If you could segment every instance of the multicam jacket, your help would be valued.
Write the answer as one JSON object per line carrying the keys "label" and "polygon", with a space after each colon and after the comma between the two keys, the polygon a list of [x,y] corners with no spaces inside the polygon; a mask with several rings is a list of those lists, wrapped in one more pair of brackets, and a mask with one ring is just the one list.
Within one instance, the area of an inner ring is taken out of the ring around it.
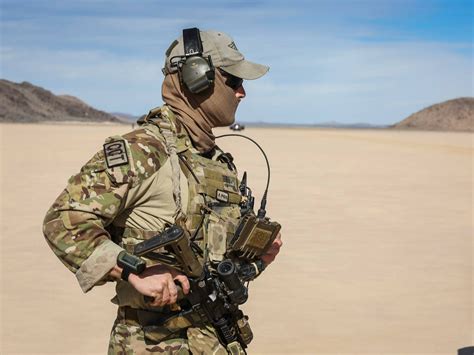
{"label": "multicam jacket", "polygon": [[[208,252],[211,260],[223,260],[227,241],[234,233],[240,215],[237,173],[229,168],[232,164],[219,161],[217,153],[212,159],[202,157],[193,147],[191,141],[168,107],[163,106],[139,128],[122,136],[115,136],[107,139],[102,150],[98,152],[81,168],[80,172],[70,178],[67,187],[58,197],[47,213],[43,229],[46,240],[59,259],[74,273],[83,291],[87,292],[95,286],[113,280],[107,275],[116,263],[117,256],[124,249],[132,251],[134,245],[160,232],[168,224],[173,224],[180,213],[184,213],[186,226],[190,233],[198,235],[196,239]],[[118,305],[146,309],[152,307],[144,302],[143,298],[129,283],[119,280],[117,284],[117,296],[114,301]],[[179,154],[179,174],[174,170],[170,153],[170,121],[174,128],[172,145]],[[180,195],[176,196],[177,183]],[[181,208],[176,205],[179,197]]]}

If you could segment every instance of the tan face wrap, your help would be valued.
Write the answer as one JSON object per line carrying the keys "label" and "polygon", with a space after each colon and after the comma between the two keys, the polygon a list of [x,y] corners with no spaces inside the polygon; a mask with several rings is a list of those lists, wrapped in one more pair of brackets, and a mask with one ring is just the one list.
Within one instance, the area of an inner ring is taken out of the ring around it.
{"label": "tan face wrap", "polygon": [[177,115],[179,120],[183,123],[190,135],[195,147],[201,152],[206,152],[212,149],[215,145],[215,138],[212,132],[212,128],[228,126],[235,121],[235,114],[239,101],[235,95],[234,90],[229,87],[225,84],[225,78],[216,70],[214,85],[210,88],[199,94],[193,94],[181,83],[177,73],[166,75],[162,87],[162,96],[163,100],[172,110]]}

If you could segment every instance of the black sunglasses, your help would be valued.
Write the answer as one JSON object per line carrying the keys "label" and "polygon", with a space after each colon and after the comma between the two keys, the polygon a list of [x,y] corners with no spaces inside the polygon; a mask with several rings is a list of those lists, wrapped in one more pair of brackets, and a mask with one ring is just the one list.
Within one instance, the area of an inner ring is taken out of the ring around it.
{"label": "black sunglasses", "polygon": [[223,76],[225,79],[225,84],[234,90],[236,90],[240,88],[243,84],[243,79],[235,76],[224,71],[225,70],[220,70],[220,72]]}

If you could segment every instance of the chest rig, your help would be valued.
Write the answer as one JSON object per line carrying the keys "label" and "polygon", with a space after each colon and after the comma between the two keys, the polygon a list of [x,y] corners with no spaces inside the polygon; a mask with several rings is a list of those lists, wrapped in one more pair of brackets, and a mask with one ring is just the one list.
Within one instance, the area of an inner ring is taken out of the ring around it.
{"label": "chest rig", "polygon": [[[172,185],[174,204],[169,204],[170,211],[175,208],[173,221],[152,235],[150,231],[133,240],[133,252],[140,257],[164,262],[182,271],[189,277],[190,293],[178,302],[178,309],[168,310],[154,310],[143,304],[141,296],[127,284],[123,285],[123,291],[129,290],[133,296],[131,301],[123,297],[127,292],[120,292],[120,283],[117,292],[119,303],[133,308],[145,333],[145,338],[161,341],[162,337],[200,323],[212,325],[221,343],[225,345],[230,353],[240,353],[253,338],[248,319],[238,307],[248,299],[248,289],[243,283],[254,279],[265,267],[261,259],[252,263],[245,259],[245,254],[239,255],[237,251],[262,244],[260,251],[264,252],[263,244],[269,243],[273,240],[265,237],[267,231],[259,225],[270,224],[267,220],[259,220],[250,229],[255,232],[244,233],[256,218],[252,211],[247,211],[242,219],[242,212],[250,197],[242,191],[247,189],[244,183],[239,184],[236,170],[231,156],[216,148],[212,154],[202,156],[192,145],[188,136],[169,108],[165,106],[152,110],[142,121],[144,128],[165,143],[169,164],[165,181]],[[182,173],[187,179],[187,194],[181,193]],[[152,323],[146,322],[143,316],[151,317]],[[260,256],[253,252],[253,257]],[[253,209],[253,203],[248,205]],[[241,244],[247,247],[240,248]]]}
{"label": "chest rig", "polygon": [[[190,140],[183,127],[179,127],[171,110],[164,106],[153,110],[144,120],[159,128],[160,134],[164,137],[172,169],[173,195],[176,204],[175,223],[180,226],[188,232],[190,240],[201,249],[203,262],[209,261],[218,262],[224,259],[229,244],[236,231],[241,216],[240,205],[242,197],[239,192],[237,172],[230,156],[218,149],[210,156],[204,157],[190,144]],[[188,183],[188,198],[186,211],[182,210],[183,203],[180,188],[180,170],[186,176]]]}

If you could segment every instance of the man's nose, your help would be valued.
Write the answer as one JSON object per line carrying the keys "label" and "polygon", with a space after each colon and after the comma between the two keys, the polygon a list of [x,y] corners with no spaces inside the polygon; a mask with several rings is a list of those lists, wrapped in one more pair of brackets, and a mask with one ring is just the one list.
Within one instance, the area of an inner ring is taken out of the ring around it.
{"label": "man's nose", "polygon": [[241,99],[245,98],[246,94],[245,90],[242,84],[240,87],[236,89],[235,94],[236,92],[236,97],[240,99]]}

